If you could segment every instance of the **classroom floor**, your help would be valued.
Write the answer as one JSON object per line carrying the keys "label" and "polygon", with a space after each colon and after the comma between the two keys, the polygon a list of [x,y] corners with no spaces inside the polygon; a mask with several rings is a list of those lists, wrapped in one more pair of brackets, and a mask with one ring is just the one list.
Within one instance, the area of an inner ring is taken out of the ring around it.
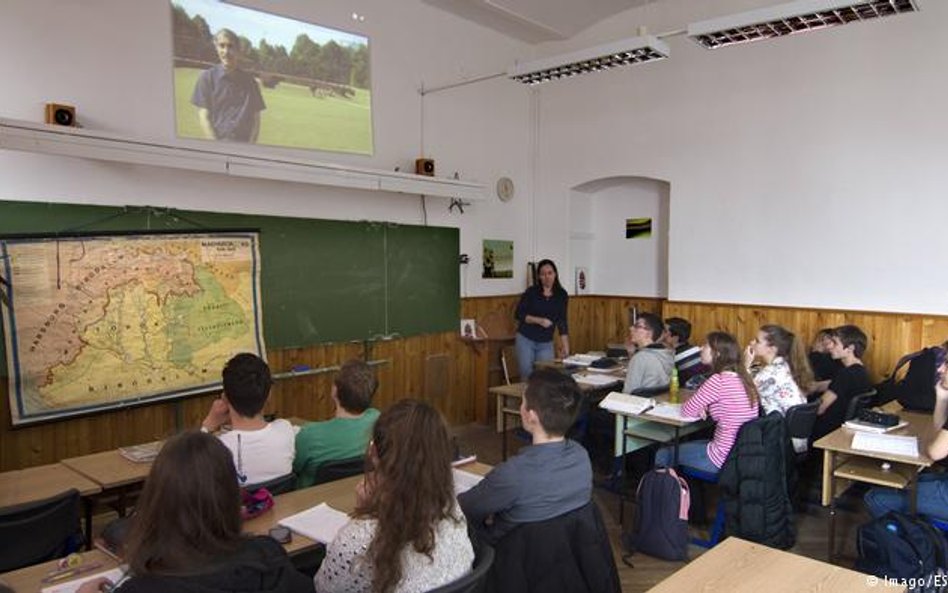
{"label": "classroom floor", "polygon": [[[621,562],[619,511],[618,497],[605,489],[595,488],[594,497],[602,511],[615,556],[623,591],[629,593],[646,591],[682,567],[684,563],[663,561],[639,554],[632,557],[633,569]],[[806,511],[797,513],[797,544],[789,551],[821,561],[827,561],[828,512],[818,505],[818,483],[807,497],[814,502],[806,505]],[[837,516],[837,561],[841,566],[852,568],[856,556],[855,537],[857,526],[869,519],[858,496],[843,501]],[[494,465],[501,461],[501,434],[494,431],[493,427],[472,424],[453,429],[463,452],[475,452],[480,462]],[[511,435],[508,441],[512,455],[524,442]],[[695,558],[705,551],[701,548],[693,545],[689,548],[690,558]],[[632,513],[631,505],[625,504],[626,522],[630,521]]]}

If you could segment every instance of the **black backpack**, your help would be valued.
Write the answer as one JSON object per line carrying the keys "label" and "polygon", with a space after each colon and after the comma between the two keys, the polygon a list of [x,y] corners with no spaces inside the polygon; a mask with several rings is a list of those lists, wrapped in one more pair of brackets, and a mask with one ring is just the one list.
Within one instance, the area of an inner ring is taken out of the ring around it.
{"label": "black backpack", "polygon": [[[934,410],[936,373],[940,358],[944,355],[941,347],[931,347],[903,356],[900,360],[890,376],[876,386],[877,394],[877,405],[896,399],[907,410],[925,412],[930,412]],[[905,364],[909,365],[904,377],[897,381],[896,377],[899,371]]]}
{"label": "black backpack", "polygon": [[948,568],[948,543],[941,532],[923,519],[897,512],[890,512],[859,527],[857,533],[857,545],[858,557],[855,568],[862,572],[892,579],[916,579],[930,575],[941,569]]}
{"label": "black backpack", "polygon": [[690,493],[686,481],[670,468],[657,468],[646,473],[640,480],[637,492],[637,508],[635,522],[632,532],[623,533],[622,538],[623,547],[630,553],[640,551],[651,556],[668,560],[687,560],[688,532],[687,520],[690,503]]}

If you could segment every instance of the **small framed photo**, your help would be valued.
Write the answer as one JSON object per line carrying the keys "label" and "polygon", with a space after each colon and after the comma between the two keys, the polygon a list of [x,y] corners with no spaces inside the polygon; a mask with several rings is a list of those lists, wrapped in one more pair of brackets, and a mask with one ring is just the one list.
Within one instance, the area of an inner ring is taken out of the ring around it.
{"label": "small framed photo", "polygon": [[477,336],[477,330],[476,323],[475,319],[460,319],[460,333],[461,337],[469,339],[475,339]]}
{"label": "small framed photo", "polygon": [[589,294],[589,270],[585,267],[575,267],[575,294],[580,295]]}

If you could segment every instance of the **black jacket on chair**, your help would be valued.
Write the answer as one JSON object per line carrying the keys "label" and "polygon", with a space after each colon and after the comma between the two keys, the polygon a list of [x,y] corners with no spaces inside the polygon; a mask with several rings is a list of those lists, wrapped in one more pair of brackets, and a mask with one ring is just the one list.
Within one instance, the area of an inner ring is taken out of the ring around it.
{"label": "black jacket on chair", "polygon": [[788,461],[791,449],[783,417],[776,411],[766,416],[745,423],[741,428],[736,441],[720,473],[719,485],[726,512],[726,533],[779,549],[788,549],[795,544],[795,531],[793,519],[793,510],[788,488],[795,466]]}
{"label": "black jacket on chair", "polygon": [[591,501],[584,507],[545,521],[521,524],[504,536],[496,545],[495,560],[488,578],[487,590],[496,593],[620,593],[621,587],[613,554],[601,515],[597,506]]}

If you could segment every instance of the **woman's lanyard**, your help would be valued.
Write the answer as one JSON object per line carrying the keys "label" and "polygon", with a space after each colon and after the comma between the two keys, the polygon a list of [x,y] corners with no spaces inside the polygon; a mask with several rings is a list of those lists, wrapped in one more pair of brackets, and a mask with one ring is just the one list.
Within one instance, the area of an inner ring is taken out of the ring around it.
{"label": "woman's lanyard", "polygon": [[238,433],[237,438],[238,442],[237,457],[237,476],[240,484],[242,485],[247,482],[247,475],[243,472],[242,459],[242,445],[241,434]]}

